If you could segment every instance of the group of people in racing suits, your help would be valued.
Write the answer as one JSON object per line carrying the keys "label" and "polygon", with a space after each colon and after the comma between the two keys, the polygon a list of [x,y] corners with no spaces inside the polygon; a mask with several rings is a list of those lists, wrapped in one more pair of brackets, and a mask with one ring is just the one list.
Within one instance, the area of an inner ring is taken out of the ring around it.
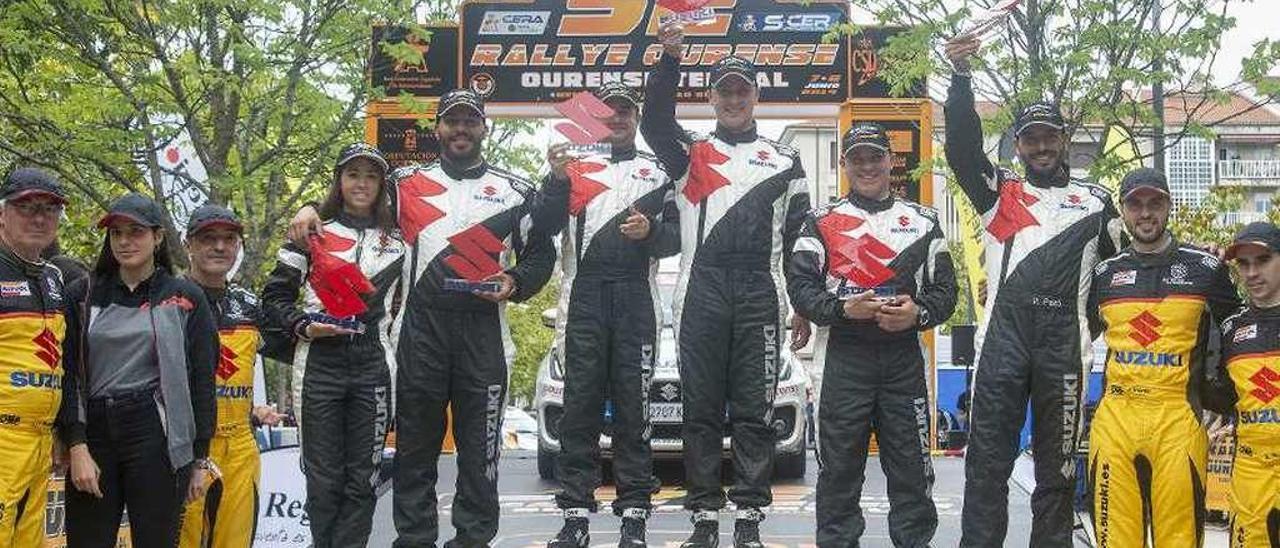
{"label": "group of people in racing suits", "polygon": [[[569,145],[550,146],[542,188],[486,162],[481,150],[489,131],[483,98],[468,89],[446,93],[437,108],[438,161],[392,170],[377,149],[359,143],[342,150],[326,200],[298,211],[261,298],[228,282],[244,227],[229,208],[209,204],[192,213],[185,235],[193,280],[215,308],[221,355],[216,369],[217,425],[207,453],[198,464],[215,483],[185,509],[181,546],[247,546],[252,536],[258,466],[250,425],[281,420],[273,408],[253,404],[254,362],[267,329],[281,329],[290,342],[312,531],[315,546],[362,546],[369,537],[381,449],[393,420],[398,438],[393,511],[398,547],[434,546],[439,537],[436,460],[450,428],[459,448],[451,546],[484,546],[497,535],[501,427],[513,354],[505,303],[530,299],[550,280],[560,233],[561,289],[555,350],[564,366],[566,412],[559,426],[563,449],[557,468],[564,525],[548,547],[588,547],[600,473],[598,442],[606,399],[613,405],[620,546],[644,546],[653,492],[648,395],[661,323],[655,276],[657,259],[681,254],[674,309],[683,397],[685,482],[693,530],[682,547],[718,547],[720,510],[735,503],[734,546],[763,547],[759,528],[771,499],[774,434],[770,425],[782,344],[804,346],[815,323],[819,457],[816,534],[818,546],[857,546],[865,527],[859,503],[871,434],[875,433],[888,486],[890,538],[895,546],[928,546],[938,525],[928,433],[931,419],[920,333],[947,321],[956,305],[956,275],[937,211],[894,195],[891,185],[893,137],[877,123],[858,123],[840,138],[840,164],[851,190],[834,202],[811,209],[803,166],[794,150],[758,135],[753,112],[759,89],[751,61],[727,55],[712,67],[708,97],[717,117],[714,133],[695,136],[677,123],[675,102],[684,32],[666,24],[657,33],[663,49],[643,95],[619,83],[602,84],[593,94],[610,107],[608,154],[579,154]],[[985,227],[987,290],[970,411],[962,546],[1000,546],[1007,528],[1007,489],[1027,405],[1031,408],[1036,485],[1032,500],[1032,546],[1071,546],[1072,502],[1093,339],[1102,335],[1108,346],[1105,387],[1089,433],[1088,480],[1094,495],[1092,526],[1102,546],[1201,545],[1203,538],[1207,438],[1202,410],[1234,414],[1238,431],[1231,489],[1233,546],[1280,546],[1280,269],[1280,228],[1264,222],[1246,226],[1222,255],[1179,242],[1167,228],[1172,199],[1163,173],[1145,168],[1126,175],[1116,202],[1107,189],[1072,178],[1066,162],[1066,121],[1051,102],[1021,108],[1012,131],[1025,175],[994,166],[986,157],[968,67],[979,41],[957,38],[945,47],[955,69],[946,105],[946,159]],[[52,240],[66,195],[53,175],[30,169],[13,171],[0,187],[1,340],[34,356],[5,351],[0,366],[25,388],[0,392],[0,435],[17,465],[0,473],[0,546],[36,545],[43,533],[43,505],[62,393],[56,347],[65,341],[60,271],[38,255]],[[338,282],[314,268],[319,263],[352,266],[368,283],[357,318],[330,317],[323,298]],[[731,438],[734,486],[721,487],[722,438]],[[1250,301],[1242,308],[1227,263],[1235,261]],[[642,133],[653,154],[636,150],[636,133]]]}
{"label": "group of people in racing suits", "polygon": [[[946,102],[946,156],[960,186],[984,223],[987,285],[986,312],[977,337],[978,359],[972,394],[961,547],[1001,546],[1006,533],[1008,483],[1028,402],[1031,410],[1035,487],[1032,497],[1031,546],[1072,546],[1075,454],[1084,433],[1082,412],[1091,366],[1089,346],[1098,335],[1108,344],[1103,392],[1088,433],[1087,483],[1092,494],[1092,527],[1098,546],[1200,546],[1204,543],[1206,466],[1209,445],[1204,410],[1235,416],[1237,439],[1231,486],[1231,546],[1280,546],[1280,486],[1276,446],[1280,412],[1274,360],[1280,341],[1268,334],[1270,312],[1280,303],[1280,266],[1271,259],[1280,248],[1280,229],[1269,223],[1248,224],[1223,254],[1178,242],[1167,226],[1173,201],[1163,172],[1141,168],[1124,176],[1115,200],[1107,189],[1071,178],[1066,160],[1067,124],[1054,104],[1034,103],[1021,110],[1013,125],[1017,153],[1026,177],[992,165],[985,157],[980,120],[974,108],[970,59],[982,45],[977,38],[961,37],[946,43],[945,51],[955,70]],[[1236,262],[1250,302],[1243,310],[1225,258]]]}

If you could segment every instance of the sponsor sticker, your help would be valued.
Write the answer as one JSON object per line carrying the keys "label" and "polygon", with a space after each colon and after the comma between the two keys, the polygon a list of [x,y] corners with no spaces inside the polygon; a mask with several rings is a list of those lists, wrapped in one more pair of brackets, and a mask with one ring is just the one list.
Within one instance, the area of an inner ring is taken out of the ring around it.
{"label": "sponsor sticker", "polygon": [[485,13],[484,18],[480,24],[479,35],[544,35],[550,16],[550,11],[490,11]]}
{"label": "sponsor sticker", "polygon": [[842,15],[835,12],[829,13],[804,13],[782,14],[749,13],[742,15],[738,23],[738,28],[743,32],[805,32],[824,33],[829,31],[841,21]]}
{"label": "sponsor sticker", "polygon": [[712,8],[704,7],[692,11],[682,12],[665,15],[660,17],[659,23],[664,26],[674,22],[675,23],[691,25],[699,25],[716,18],[715,12]]}
{"label": "sponsor sticker", "polygon": [[1134,285],[1136,282],[1136,270],[1129,270],[1127,271],[1117,272],[1113,274],[1111,281],[1111,287],[1114,287],[1128,285]]}
{"label": "sponsor sticker", "polygon": [[30,296],[32,295],[29,283],[26,281],[0,281],[0,297],[10,298]]}
{"label": "sponsor sticker", "polygon": [[1249,324],[1251,325],[1241,327],[1236,330],[1233,335],[1233,342],[1239,342],[1256,338],[1257,336],[1257,324]]}

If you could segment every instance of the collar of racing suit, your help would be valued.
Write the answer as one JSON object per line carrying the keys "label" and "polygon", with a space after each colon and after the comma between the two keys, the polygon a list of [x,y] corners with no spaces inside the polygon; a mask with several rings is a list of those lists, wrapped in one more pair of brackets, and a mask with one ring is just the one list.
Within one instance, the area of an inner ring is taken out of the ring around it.
{"label": "collar of racing suit", "polygon": [[371,216],[361,216],[353,215],[345,211],[341,211],[336,215],[336,220],[342,224],[353,229],[364,229],[373,228],[376,224],[376,219]]}
{"label": "collar of racing suit", "polygon": [[442,168],[448,176],[456,180],[473,179],[477,179],[483,176],[486,172],[488,168],[487,162],[482,160],[478,165],[470,168],[464,168],[456,164],[441,156],[440,160],[440,164]]}
{"label": "collar of racing suit", "polygon": [[733,145],[748,143],[753,142],[758,139],[756,123],[755,125],[754,121],[748,129],[741,131],[737,131],[731,130],[717,124],[715,131],[715,136],[724,142]]}
{"label": "collar of racing suit", "polygon": [[889,209],[893,206],[895,199],[891,192],[885,199],[875,199],[866,197],[854,191],[850,191],[848,197],[851,204],[871,213],[878,213]]}
{"label": "collar of racing suit", "polygon": [[1043,180],[1037,177],[1032,177],[1030,173],[1026,173],[1026,181],[1035,186],[1041,188],[1065,188],[1070,181],[1069,169],[1064,162],[1058,172],[1051,178],[1047,180]]}
{"label": "collar of racing suit", "polygon": [[1249,305],[1249,310],[1253,313],[1261,317],[1270,318],[1280,318],[1280,305],[1275,305],[1268,307],[1260,307],[1252,305]]}
{"label": "collar of racing suit", "polygon": [[191,282],[196,284],[205,294],[209,302],[216,307],[226,295],[229,287],[225,286],[218,288],[210,287],[199,283],[194,279],[188,276],[188,278]]}
{"label": "collar of racing suit", "polygon": [[44,261],[37,263],[29,261],[19,256],[6,246],[0,246],[0,259],[22,270],[25,275],[32,278],[37,278],[43,275],[45,263]]}
{"label": "collar of racing suit", "polygon": [[631,146],[625,148],[617,147],[611,147],[611,161],[615,163],[633,160],[636,156],[636,150],[633,143]]}
{"label": "collar of racing suit", "polygon": [[1145,266],[1165,266],[1172,265],[1179,258],[1179,250],[1180,244],[1176,237],[1170,237],[1168,244],[1163,250],[1155,253],[1145,253],[1139,252],[1130,245],[1128,249],[1139,263]]}

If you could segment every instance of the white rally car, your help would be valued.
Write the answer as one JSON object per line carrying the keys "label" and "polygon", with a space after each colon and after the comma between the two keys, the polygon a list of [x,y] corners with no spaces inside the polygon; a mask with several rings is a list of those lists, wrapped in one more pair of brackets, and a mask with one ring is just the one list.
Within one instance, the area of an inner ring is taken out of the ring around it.
{"label": "white rally car", "polygon": [[[656,365],[650,389],[651,444],[655,459],[676,460],[682,457],[682,418],[681,387],[672,322],[671,303],[679,267],[678,256],[661,260],[657,279],[664,312],[663,325],[659,337],[659,359]],[[806,465],[806,405],[810,398],[811,384],[805,368],[784,344],[781,351],[782,365],[780,370],[772,420],[777,441],[775,459],[775,476],[779,478],[803,478]],[[555,472],[555,462],[560,450],[559,421],[563,414],[563,365],[551,347],[542,360],[537,376],[535,398],[539,430],[537,454],[539,473],[543,479],[553,479]],[[606,412],[604,430],[600,439],[602,459],[612,459],[610,414]],[[554,329],[556,310],[550,309],[543,313],[543,324]],[[726,434],[723,443],[725,459],[730,456],[730,439]]]}

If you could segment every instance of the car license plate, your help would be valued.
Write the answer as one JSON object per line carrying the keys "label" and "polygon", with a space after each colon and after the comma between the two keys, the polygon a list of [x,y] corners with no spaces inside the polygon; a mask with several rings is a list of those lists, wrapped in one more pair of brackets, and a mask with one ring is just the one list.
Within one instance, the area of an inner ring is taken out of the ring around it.
{"label": "car license plate", "polygon": [[682,421],[682,404],[678,403],[650,403],[650,418],[651,422],[669,423],[678,423]]}

